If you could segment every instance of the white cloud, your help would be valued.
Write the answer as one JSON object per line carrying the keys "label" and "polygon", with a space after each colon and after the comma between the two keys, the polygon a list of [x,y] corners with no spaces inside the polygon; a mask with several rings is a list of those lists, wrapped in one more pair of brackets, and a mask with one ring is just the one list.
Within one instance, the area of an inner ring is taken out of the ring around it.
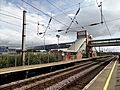
{"label": "white cloud", "polygon": [[[44,24],[46,27],[50,18],[50,17],[45,16],[36,10],[25,4],[22,6],[18,6],[23,9],[25,6],[25,10],[27,7],[27,13],[26,17],[27,23],[26,35],[27,33],[26,39],[27,43],[26,41],[27,46],[33,45],[34,44],[35,46],[39,45],[43,45],[43,38],[40,37],[43,37],[39,35],[38,37],[37,32],[37,30],[38,14],[39,13],[39,20],[40,24]],[[18,45],[20,46],[21,44],[22,20],[17,20],[19,19],[12,18],[2,15],[0,15],[0,20],[8,21],[9,22],[19,25],[20,27],[8,24],[0,21],[0,24],[3,26],[0,26],[0,43],[6,45],[13,44]],[[100,14],[98,9],[97,6],[93,6],[91,7],[87,7],[81,10],[76,18],[79,24],[78,25],[74,23],[73,23],[71,27],[77,27],[88,25],[92,23],[99,22],[100,22]],[[67,25],[67,26],[69,25],[71,21],[67,16],[67,15],[73,17],[76,10],[65,13],[67,14],[66,16],[64,15],[63,14],[58,16],[57,14],[61,12],[59,11],[53,7],[52,7],[47,3],[44,1],[42,1],[38,3],[38,1],[34,1],[32,0],[32,5],[36,6],[36,7],[41,9],[46,13],[50,15],[52,10],[55,10],[52,16],[59,21]],[[120,17],[119,14],[120,9],[119,7],[119,3],[120,1],[118,0],[116,2],[112,0],[107,0],[103,1],[103,13],[105,17],[106,21],[109,20],[111,20]],[[62,29],[66,30],[67,27],[59,23],[53,19],[50,25],[50,28],[54,30],[52,30],[48,29],[47,32],[48,34],[50,33],[51,35],[46,35],[46,44],[48,44],[57,43],[56,34],[59,34],[55,31]],[[1,6],[1,9],[2,9],[9,12],[4,12],[5,11],[0,10],[0,13],[8,14],[11,15],[16,16],[22,19],[22,10],[18,8],[15,4],[8,2],[10,3],[3,2]],[[84,28],[88,30],[88,32],[91,34],[95,37],[101,36],[103,36],[99,38],[109,38],[109,34],[107,30],[106,29],[105,25],[97,25],[99,26],[90,27],[88,26]],[[113,22],[109,22],[107,23],[109,28],[112,35],[113,36],[117,35],[119,37],[120,28],[119,25],[120,21],[115,21]],[[58,33],[61,34],[60,41],[61,43],[66,42],[74,41],[76,38],[76,37],[75,33],[70,33],[64,34],[64,32],[62,33]],[[57,2],[54,3],[59,7],[62,8],[67,7],[67,5],[66,1],[61,1],[61,0]],[[85,3],[82,4],[83,7],[87,3],[95,1],[94,2],[97,0],[86,0]],[[45,27],[41,26],[39,28],[39,32],[43,32],[45,31]],[[74,28],[73,31],[80,30],[80,28]],[[75,3],[71,0],[71,3],[73,4]],[[37,24],[30,23],[33,22]],[[78,8],[77,4],[76,7],[77,8]],[[10,14],[11,12],[12,14]]]}
{"label": "white cloud", "polygon": [[[21,41],[22,27],[22,20],[21,20],[14,18],[3,15],[0,15],[0,19],[4,21],[12,23],[20,26],[20,27],[9,24],[4,22],[0,22],[0,25],[1,23],[2,27],[0,27],[0,41],[1,45],[12,45],[16,46],[15,45],[19,46],[21,45]],[[29,13],[28,9],[27,11],[28,13],[26,15],[26,19],[27,23],[26,28],[27,26],[26,31],[26,45],[29,46],[33,44],[34,42],[35,46],[39,45],[43,45],[43,40],[42,35],[37,35],[37,22],[39,21],[40,24],[48,25],[47,24],[49,20],[50,19],[46,17],[41,16],[40,14],[38,19],[38,15],[34,13]],[[11,3],[6,4],[8,5],[4,4],[2,5],[1,10],[0,12],[4,14],[15,16],[22,19],[22,10],[21,10]],[[57,43],[57,40],[55,34],[56,36],[56,32],[53,31],[52,35],[50,36],[46,35],[46,44]],[[43,32],[45,31],[45,27],[44,27],[40,25],[39,28],[39,32]],[[56,28],[54,27],[60,28],[58,27],[62,25],[54,24],[54,22],[51,24],[55,25],[52,27]],[[48,28],[47,33],[51,32]],[[32,22],[34,23],[31,23]]]}
{"label": "white cloud", "polygon": [[76,15],[74,14],[68,14],[68,16],[74,17]]}

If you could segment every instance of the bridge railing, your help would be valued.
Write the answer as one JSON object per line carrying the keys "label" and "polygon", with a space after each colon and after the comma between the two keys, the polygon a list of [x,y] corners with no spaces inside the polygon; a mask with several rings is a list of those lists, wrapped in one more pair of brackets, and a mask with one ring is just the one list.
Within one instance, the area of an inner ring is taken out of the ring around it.
{"label": "bridge railing", "polygon": [[99,40],[95,40],[89,41],[89,46],[95,47],[102,46],[119,46],[120,44],[120,38],[115,38],[113,39],[107,39]]}

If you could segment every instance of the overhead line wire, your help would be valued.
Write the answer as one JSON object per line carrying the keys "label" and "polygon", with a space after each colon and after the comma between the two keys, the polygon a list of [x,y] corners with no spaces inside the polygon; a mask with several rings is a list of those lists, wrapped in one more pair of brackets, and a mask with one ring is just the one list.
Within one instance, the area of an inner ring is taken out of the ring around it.
{"label": "overhead line wire", "polygon": [[3,22],[16,26],[21,27],[21,26],[10,22],[6,21],[0,19],[1,22]]}
{"label": "overhead line wire", "polygon": [[[66,14],[63,10],[59,8],[48,0],[46,0],[47,2],[53,6],[60,11],[71,20],[72,20],[72,18]],[[78,24],[77,21],[76,23]]]}
{"label": "overhead line wire", "polygon": [[[10,12],[1,8],[0,9],[2,12],[6,12],[13,15],[13,13]],[[16,16],[20,17],[17,15],[16,15]],[[15,15],[16,14],[14,14],[14,15]]]}
{"label": "overhead line wire", "polygon": [[[3,15],[17,19],[22,20],[21,18],[17,17],[16,18],[17,14],[16,16],[10,15],[8,15],[10,14],[14,14],[12,13],[2,9],[0,9],[1,10],[5,12],[9,13],[9,14],[7,14],[1,13],[0,14]],[[38,24],[38,22],[31,21],[27,21],[25,22],[29,22],[33,24]],[[40,24],[39,22],[39,25],[46,27],[48,26],[43,25],[45,24]],[[47,29],[54,30],[52,29],[48,27],[49,28]]]}
{"label": "overhead line wire", "polygon": [[[96,5],[95,4],[91,4],[91,5],[80,7],[81,8],[86,8],[92,6]],[[73,10],[69,10],[65,12],[65,13],[70,12],[75,10],[77,9],[71,9]],[[63,13],[60,13],[55,16],[52,17],[54,17],[62,15]]]}
{"label": "overhead line wire", "polygon": [[[19,20],[23,20],[20,18],[16,17],[12,15],[1,13],[0,14],[5,16],[14,18]],[[37,22],[31,21],[27,21],[25,22],[29,22],[33,24],[37,24]],[[40,24],[40,23],[38,24],[44,27],[46,27],[48,26],[43,25],[45,24]],[[6,22],[7,23],[7,21],[0,20],[3,22]],[[50,30],[54,30],[52,29],[48,27]],[[10,25],[10,23],[13,24],[11,22],[8,22]],[[15,25],[16,25],[16,24],[15,23]],[[17,26],[18,26],[18,25],[17,24]]]}
{"label": "overhead line wire", "polygon": [[[12,15],[1,13],[0,13],[2,15],[14,18],[19,20],[23,20],[20,18]],[[31,21],[27,21],[25,22],[29,22],[34,24],[37,24],[37,22]],[[39,24],[39,25],[47,27],[43,24]]]}
{"label": "overhead line wire", "polygon": [[[50,15],[39,9],[27,2],[23,0],[20,1],[22,1],[28,5],[39,11],[45,15],[49,17],[52,17]],[[54,20],[63,25],[67,27],[69,27],[67,25],[58,20],[54,18],[53,17]]]}
{"label": "overhead line wire", "polygon": [[[16,26],[21,28],[21,26],[10,22],[2,20],[0,20],[2,22],[12,25]],[[28,29],[33,31],[33,29],[27,28]]]}
{"label": "overhead line wire", "polygon": [[109,33],[111,38],[112,38],[112,36],[109,28],[107,24],[104,16],[103,15],[104,22],[107,29]]}
{"label": "overhead line wire", "polygon": [[[91,24],[87,24],[87,25],[80,26],[69,28],[71,29],[80,28],[89,26]],[[106,23],[108,23],[118,20],[120,20],[120,17],[115,19],[109,20],[107,20]],[[62,29],[65,30],[67,29]],[[100,25],[100,22],[99,23]],[[104,23],[104,22],[103,21],[103,23]]]}
{"label": "overhead line wire", "polygon": [[16,17],[15,16],[2,13],[0,13],[2,15],[10,17],[21,20],[23,19]]}

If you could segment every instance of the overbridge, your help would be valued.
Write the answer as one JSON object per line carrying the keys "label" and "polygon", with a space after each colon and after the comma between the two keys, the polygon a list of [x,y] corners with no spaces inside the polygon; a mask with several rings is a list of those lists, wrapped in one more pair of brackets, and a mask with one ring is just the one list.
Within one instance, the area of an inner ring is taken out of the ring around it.
{"label": "overbridge", "polygon": [[97,40],[93,40],[89,41],[88,46],[93,47],[107,46],[120,46],[120,38],[115,38],[111,39],[105,39]]}

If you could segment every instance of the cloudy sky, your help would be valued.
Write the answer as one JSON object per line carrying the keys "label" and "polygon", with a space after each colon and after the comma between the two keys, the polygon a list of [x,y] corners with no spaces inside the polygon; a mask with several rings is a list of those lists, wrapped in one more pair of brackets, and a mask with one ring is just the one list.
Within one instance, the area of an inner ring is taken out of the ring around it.
{"label": "cloudy sky", "polygon": [[[119,38],[120,36],[120,13],[119,15],[120,9],[120,0],[101,0],[97,0],[97,3],[96,3],[96,0],[0,0],[0,45],[13,46],[15,47],[18,46],[20,47],[21,43],[22,29],[22,18],[23,10],[27,10],[26,17],[26,24],[27,22],[26,29],[26,45],[27,47],[32,46],[44,45],[44,38],[41,37],[44,35],[37,35],[37,33],[43,33],[45,30],[51,17],[52,17],[49,27],[46,32],[45,39],[46,44],[50,44],[57,43],[57,40],[56,35],[59,34],[60,36],[60,43],[76,41],[76,31],[84,30],[80,27],[85,27],[83,28],[89,32],[89,34],[93,34],[94,39],[113,38]],[[105,24],[101,24],[94,26],[89,26],[90,24],[95,23],[99,23],[101,18],[100,17],[100,11],[97,5],[98,2],[99,5],[101,1],[102,1],[103,13],[103,15],[109,29],[109,31],[106,27]],[[67,29],[71,22],[71,18],[73,19],[80,6],[80,10],[70,28],[67,33],[65,33]],[[62,30],[64,31],[58,33],[57,30]],[[40,25],[36,24],[39,22]],[[78,23],[75,22],[77,21]]]}

